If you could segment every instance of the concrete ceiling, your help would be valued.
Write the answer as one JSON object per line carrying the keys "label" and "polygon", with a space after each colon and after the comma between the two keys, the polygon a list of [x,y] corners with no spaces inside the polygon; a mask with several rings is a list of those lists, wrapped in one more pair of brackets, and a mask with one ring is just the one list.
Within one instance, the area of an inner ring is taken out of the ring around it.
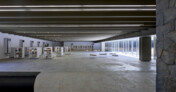
{"label": "concrete ceiling", "polygon": [[97,41],[107,39],[111,37],[123,35],[142,30],[146,30],[150,28],[155,28],[156,19],[155,12],[156,7],[155,4],[155,0],[2,0],[0,3],[0,31],[3,32],[32,37],[37,38],[54,41]]}

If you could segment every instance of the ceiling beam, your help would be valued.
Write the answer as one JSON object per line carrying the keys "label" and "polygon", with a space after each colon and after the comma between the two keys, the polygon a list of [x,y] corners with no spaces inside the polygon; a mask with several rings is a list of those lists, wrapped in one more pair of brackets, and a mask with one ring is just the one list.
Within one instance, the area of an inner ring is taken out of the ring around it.
{"label": "ceiling beam", "polygon": [[14,24],[12,25],[7,25],[1,24],[3,25],[0,25],[1,28],[6,27],[4,28],[8,27],[7,28],[11,27],[16,28],[21,28],[19,27],[24,28],[26,27],[29,28],[27,27],[32,28],[30,27],[37,28],[58,28],[56,27],[61,28],[89,28],[87,27],[96,28],[100,28],[98,27],[103,28],[109,27],[114,28],[122,28],[125,27],[123,28],[132,27],[130,28],[137,27],[151,27],[149,26],[153,27],[151,26],[155,27],[155,25],[150,25],[136,24],[71,24],[73,25],[66,24],[62,24],[58,25],[60,24],[57,24],[53,25],[55,24],[51,25],[46,24],[44,25],[45,24],[41,25],[42,24],[36,25],[18,25]]}
{"label": "ceiling beam", "polygon": [[132,0],[134,1],[128,0],[107,0],[109,1],[105,0],[100,0],[102,1],[98,0],[16,0],[18,1],[14,0],[16,1],[12,0],[2,0],[4,1],[0,1],[0,5],[110,5],[108,4],[113,5],[154,5],[156,4],[155,0]]}
{"label": "ceiling beam", "polygon": [[35,21],[36,22],[22,21],[23,22],[19,21],[6,21],[8,22],[2,21],[4,22],[0,22],[0,24],[156,24],[156,21],[59,21],[51,22],[53,21],[47,22],[48,21],[42,22],[44,21],[37,21],[39,22]]}
{"label": "ceiling beam", "polygon": [[129,32],[127,31],[142,30],[147,29],[147,27],[139,27],[135,28],[137,27],[133,28],[135,27],[131,28],[133,27],[126,28],[122,27],[124,28],[0,28],[0,32],[1,31],[7,32],[5,31],[14,32],[22,32],[20,33],[27,32],[53,32],[64,33],[62,32],[68,33],[66,32],[70,33],[69,32],[73,33],[82,32],[110,32],[114,31],[112,32],[116,31],[114,32],[119,31],[123,31],[127,32],[125,31]]}
{"label": "ceiling beam", "polygon": [[60,19],[61,17],[61,19],[65,18],[69,19],[69,18],[73,19],[71,18],[80,18],[78,19],[85,18],[156,18],[156,16],[17,16],[19,17],[12,16],[6,17],[8,16],[0,16],[0,19],[47,19],[45,18],[50,19]]}
{"label": "ceiling beam", "polygon": [[106,39],[114,37],[119,37],[117,36],[136,32],[141,32],[141,30],[145,30],[156,27],[156,5],[155,0],[132,0],[134,1],[128,0],[91,0],[5,0],[0,2],[0,31],[8,33],[36,38],[48,40],[53,41],[94,41]]}
{"label": "ceiling beam", "polygon": [[155,11],[132,11],[124,12],[125,11],[112,12],[114,11],[110,12],[102,11],[104,12],[8,12],[0,13],[0,16],[89,16],[87,15],[92,16],[154,16],[156,15]]}
{"label": "ceiling beam", "polygon": [[21,22],[25,21],[23,22],[27,21],[32,22],[36,22],[40,21],[47,22],[48,21],[49,22],[53,21],[51,22],[65,21],[156,21],[156,18],[61,18],[57,19],[1,19],[0,22],[16,21],[21,21]]}

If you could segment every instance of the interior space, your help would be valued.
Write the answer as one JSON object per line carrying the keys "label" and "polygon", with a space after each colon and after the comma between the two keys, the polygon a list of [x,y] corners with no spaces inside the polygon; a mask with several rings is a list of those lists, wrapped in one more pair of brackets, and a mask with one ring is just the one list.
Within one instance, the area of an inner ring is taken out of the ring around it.
{"label": "interior space", "polygon": [[0,1],[0,91],[5,92],[75,92],[176,92],[176,47],[176,0],[6,0],[4,1]]}

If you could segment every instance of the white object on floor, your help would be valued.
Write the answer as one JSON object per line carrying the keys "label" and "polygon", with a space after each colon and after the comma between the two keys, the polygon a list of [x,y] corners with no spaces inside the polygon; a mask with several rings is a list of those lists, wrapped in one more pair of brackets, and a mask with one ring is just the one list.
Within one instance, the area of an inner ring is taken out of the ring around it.
{"label": "white object on floor", "polygon": [[107,53],[101,53],[98,55],[107,55]]}
{"label": "white object on floor", "polygon": [[95,54],[90,54],[90,56],[98,56]]}
{"label": "white object on floor", "polygon": [[119,56],[117,54],[113,54],[112,56],[117,56],[115,57]]}

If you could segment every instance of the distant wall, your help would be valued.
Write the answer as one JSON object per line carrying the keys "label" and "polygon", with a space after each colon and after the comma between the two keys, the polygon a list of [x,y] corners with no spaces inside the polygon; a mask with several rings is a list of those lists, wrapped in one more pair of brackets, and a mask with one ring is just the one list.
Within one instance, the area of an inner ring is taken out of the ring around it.
{"label": "distant wall", "polygon": [[[93,50],[97,50],[101,48],[100,44],[99,43],[87,42],[64,42],[64,46],[66,46],[73,47],[71,48],[75,51],[80,51]],[[92,46],[93,44],[93,48]]]}
{"label": "distant wall", "polygon": [[53,46],[61,46],[61,42],[53,42]]}
{"label": "distant wall", "polygon": [[99,50],[100,52],[101,48],[101,43],[94,43],[94,50]]}
{"label": "distant wall", "polygon": [[4,53],[4,48],[5,50],[4,45],[4,38],[8,38],[11,39],[11,47],[20,47],[20,40],[24,40],[25,41],[23,45],[23,47],[30,47],[30,42],[33,41],[34,43],[33,42],[33,47],[37,47],[38,46],[38,42],[40,42],[40,47],[44,46],[43,45],[43,41],[44,42],[49,44],[49,46],[53,46],[54,45],[52,41],[49,41],[37,39],[28,37],[20,36],[11,34],[3,33],[0,32],[0,49],[1,47],[0,52],[0,59],[8,58],[9,57],[5,54]]}
{"label": "distant wall", "polygon": [[64,46],[71,46],[72,43],[74,45],[77,46],[75,45],[80,46],[85,46],[92,45],[94,43],[92,42],[64,42]]}

